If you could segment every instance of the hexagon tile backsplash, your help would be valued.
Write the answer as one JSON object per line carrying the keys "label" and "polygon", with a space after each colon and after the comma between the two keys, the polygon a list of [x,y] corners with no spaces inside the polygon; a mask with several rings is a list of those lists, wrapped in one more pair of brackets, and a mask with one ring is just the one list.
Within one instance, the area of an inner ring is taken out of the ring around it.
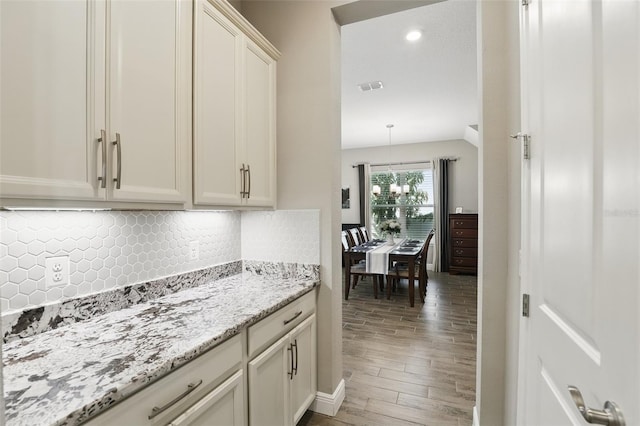
{"label": "hexagon tile backsplash", "polygon": [[[233,261],[241,259],[241,225],[240,212],[96,212],[11,211],[0,213],[0,312],[5,313],[73,297],[84,295]],[[47,289],[45,283],[45,259],[49,257],[67,255],[70,261],[69,285]],[[193,241],[199,241],[199,260],[191,260],[189,244]]]}
{"label": "hexagon tile backsplash", "polygon": [[[3,314],[58,301],[201,269],[237,260],[270,261],[304,264],[319,264],[319,210],[281,210],[279,211],[242,212],[96,211],[6,211],[0,212],[0,310]],[[45,262],[48,257],[68,255],[70,262],[69,285],[47,288],[45,281]],[[191,244],[198,241],[199,260],[191,260]]]}

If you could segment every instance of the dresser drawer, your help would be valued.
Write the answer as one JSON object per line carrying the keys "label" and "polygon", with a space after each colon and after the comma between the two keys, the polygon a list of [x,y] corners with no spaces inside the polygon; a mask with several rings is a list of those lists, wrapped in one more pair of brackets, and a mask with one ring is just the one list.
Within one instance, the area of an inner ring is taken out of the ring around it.
{"label": "dresser drawer", "polygon": [[476,267],[477,265],[477,258],[467,257],[469,258],[459,257],[455,257],[451,259],[451,266],[454,267],[458,266],[467,267]]}
{"label": "dresser drawer", "polygon": [[478,230],[477,229],[465,228],[467,229],[464,228],[460,229],[452,229],[451,232],[452,237],[475,238],[477,238],[478,234]]}
{"label": "dresser drawer", "polygon": [[452,229],[464,229],[466,228],[477,229],[478,225],[477,220],[477,218],[455,218],[451,220],[450,225]]}
{"label": "dresser drawer", "polygon": [[452,241],[452,247],[457,248],[455,247],[460,247],[477,248],[477,239],[473,239],[469,238],[468,239],[462,238],[453,238]]}
{"label": "dresser drawer", "polygon": [[452,255],[454,258],[457,257],[472,257],[476,258],[477,256],[477,248],[463,247],[454,247],[452,251]]}
{"label": "dresser drawer", "polygon": [[316,292],[312,291],[279,310],[248,328],[248,352],[249,358],[251,358],[272,343],[292,329],[315,311],[315,296]]}

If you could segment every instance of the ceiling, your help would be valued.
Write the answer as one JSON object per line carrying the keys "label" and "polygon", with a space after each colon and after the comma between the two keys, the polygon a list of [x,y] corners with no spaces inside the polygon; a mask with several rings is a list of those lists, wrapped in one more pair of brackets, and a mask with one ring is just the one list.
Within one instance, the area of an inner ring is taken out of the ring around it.
{"label": "ceiling", "polygon": [[[391,131],[391,144],[400,144],[463,139],[469,126],[478,123],[476,56],[476,2],[469,0],[448,0],[342,26],[342,148],[347,149],[389,145],[389,133],[386,124],[395,124]],[[358,84],[381,80],[385,88],[363,92],[359,90]],[[413,29],[420,29],[423,37],[414,43],[405,40],[406,33]]]}

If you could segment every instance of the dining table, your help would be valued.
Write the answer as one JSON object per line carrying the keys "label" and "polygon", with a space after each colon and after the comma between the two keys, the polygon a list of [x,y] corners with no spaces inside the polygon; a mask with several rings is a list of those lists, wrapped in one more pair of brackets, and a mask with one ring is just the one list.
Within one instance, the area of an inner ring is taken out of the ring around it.
{"label": "dining table", "polygon": [[[408,283],[410,307],[414,307],[415,297],[415,263],[423,247],[424,241],[413,239],[405,238],[395,242],[379,239],[374,239],[359,245],[354,246],[344,252],[345,261],[345,265],[350,265],[354,262],[359,262],[365,259],[367,272],[374,274],[379,274],[386,276],[389,268],[396,262],[405,262],[408,266]],[[348,300],[351,278],[351,267],[345,267],[345,300]]]}

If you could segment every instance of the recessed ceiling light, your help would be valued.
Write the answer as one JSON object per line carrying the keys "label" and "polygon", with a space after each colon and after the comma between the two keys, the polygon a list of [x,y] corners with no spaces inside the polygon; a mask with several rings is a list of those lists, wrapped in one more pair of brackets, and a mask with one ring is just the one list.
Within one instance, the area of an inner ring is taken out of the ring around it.
{"label": "recessed ceiling light", "polygon": [[422,34],[421,31],[417,30],[414,30],[407,33],[406,38],[407,41],[416,41],[421,38]]}

